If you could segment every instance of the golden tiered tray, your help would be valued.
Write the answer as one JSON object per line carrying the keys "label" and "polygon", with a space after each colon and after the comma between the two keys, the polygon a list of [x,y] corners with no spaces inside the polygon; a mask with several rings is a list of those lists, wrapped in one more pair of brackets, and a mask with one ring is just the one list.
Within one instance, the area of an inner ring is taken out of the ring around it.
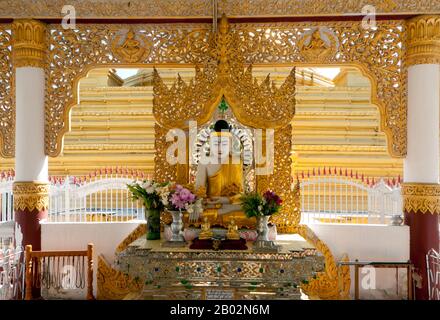
{"label": "golden tiered tray", "polygon": [[300,287],[317,273],[324,271],[324,257],[311,245],[298,235],[289,235],[283,240],[276,242],[281,245],[281,250],[276,253],[258,253],[253,250],[251,242],[247,243],[248,249],[239,251],[235,250],[192,250],[187,247],[179,248],[170,248],[162,246],[162,241],[158,240],[153,241],[140,238],[131,243],[126,249],[117,255],[116,266],[121,272],[143,284],[143,289],[126,297],[128,299],[254,299],[262,298],[267,299],[301,299]]}

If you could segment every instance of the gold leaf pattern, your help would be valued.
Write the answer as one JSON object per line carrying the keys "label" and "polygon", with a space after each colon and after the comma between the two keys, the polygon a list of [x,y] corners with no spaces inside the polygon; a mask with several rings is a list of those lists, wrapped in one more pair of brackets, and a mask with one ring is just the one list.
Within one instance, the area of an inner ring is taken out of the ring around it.
{"label": "gold leaf pattern", "polygon": [[[49,52],[47,69],[46,122],[46,154],[53,156],[59,155],[62,147],[62,138],[69,126],[69,111],[78,99],[77,82],[92,68],[104,66],[128,65],[112,53],[111,43],[120,31],[132,28],[137,35],[144,37],[152,44],[151,51],[146,60],[130,65],[140,67],[146,64],[191,64],[200,65],[211,59],[214,53],[209,51],[209,34],[210,24],[172,25],[107,25],[77,24],[77,30],[64,30],[60,25],[49,25],[48,40]],[[388,136],[388,147],[392,156],[403,157],[406,153],[406,71],[404,58],[405,20],[377,21],[377,29],[366,30],[357,22],[314,22],[313,27],[325,27],[330,30],[339,44],[337,52],[333,55],[324,55],[320,61],[314,61],[313,64],[326,65],[325,64],[358,66],[372,81],[372,102],[378,105],[381,115],[381,127]],[[311,63],[300,52],[299,41],[311,26],[311,23],[289,22],[287,23],[271,23],[231,24],[232,38],[238,41],[238,50],[245,64],[289,65]],[[194,84],[180,84],[174,88],[169,88],[170,92],[182,92],[191,88]],[[199,71],[195,81],[206,81],[200,78],[203,74]],[[200,92],[200,99],[207,99],[204,92]],[[237,76],[248,77],[248,71]],[[270,90],[266,82],[263,87]]]}
{"label": "gold leaf pattern", "polygon": [[49,184],[40,182],[16,182],[13,184],[14,204],[14,211],[22,211],[27,210],[31,212],[36,209],[38,211],[42,211],[48,209],[49,205]]}
{"label": "gold leaf pattern", "polygon": [[7,158],[14,157],[15,153],[15,79],[12,61],[12,40],[10,31],[12,27],[8,24],[0,24],[0,155]]}
{"label": "gold leaf pattern", "polygon": [[[440,5],[437,1],[421,0],[353,0],[340,1],[328,0],[220,0],[218,4],[218,12],[223,12],[231,16],[237,17],[302,16],[352,15],[361,13],[364,5],[373,5],[378,13],[415,14],[440,11]],[[68,3],[75,7],[77,18],[130,18],[185,17],[197,17],[212,18],[212,0],[137,0],[123,1],[119,0],[105,1],[95,1],[92,6],[89,0],[72,0]],[[5,18],[33,17],[50,18],[63,18],[61,8],[67,3],[63,0],[51,0],[50,5],[44,1],[35,1],[29,6],[29,0],[1,0],[0,5],[0,17]]]}
{"label": "gold leaf pattern", "polygon": [[402,193],[404,204],[404,212],[409,213],[436,214],[440,214],[440,184],[411,183],[404,183],[402,187]]}

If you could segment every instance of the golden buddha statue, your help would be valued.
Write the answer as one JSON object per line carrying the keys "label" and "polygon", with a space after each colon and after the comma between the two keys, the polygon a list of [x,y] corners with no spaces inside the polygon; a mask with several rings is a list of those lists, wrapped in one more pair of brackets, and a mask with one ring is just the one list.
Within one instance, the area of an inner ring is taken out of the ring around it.
{"label": "golden buddha statue", "polygon": [[204,221],[201,226],[201,231],[198,238],[202,240],[210,239],[213,237],[213,233],[210,227],[210,223],[209,222],[208,217],[205,216],[203,219]]}
{"label": "golden buddha statue", "polygon": [[228,231],[226,235],[226,238],[229,240],[238,240],[240,239],[240,235],[238,230],[238,226],[236,225],[234,220],[232,219],[229,224],[228,227]]}
{"label": "golden buddha statue", "polygon": [[215,123],[214,130],[210,138],[210,154],[208,158],[201,159],[197,169],[195,184],[195,190],[206,190],[206,194],[204,206],[203,218],[207,217],[211,225],[217,225],[227,228],[232,219],[239,227],[255,228],[256,221],[255,218],[248,218],[242,210],[239,199],[244,190],[244,185],[243,164],[239,155],[232,155],[231,149],[232,137],[228,123],[224,120],[220,120]]}

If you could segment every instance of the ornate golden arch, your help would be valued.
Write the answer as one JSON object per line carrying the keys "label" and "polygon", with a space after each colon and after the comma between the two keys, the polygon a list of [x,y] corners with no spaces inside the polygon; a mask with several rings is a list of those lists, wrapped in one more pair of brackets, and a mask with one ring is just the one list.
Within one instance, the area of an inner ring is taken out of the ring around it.
{"label": "ornate golden arch", "polygon": [[[358,21],[353,22],[281,23],[267,23],[235,24],[231,25],[231,33],[240,41],[237,54],[243,57],[245,64],[266,65],[346,65],[357,66],[367,74],[373,83],[373,102],[379,107],[381,114],[381,127],[388,137],[388,150],[393,157],[404,157],[406,153],[406,73],[404,57],[405,29],[405,20],[377,21],[377,29],[364,29]],[[47,68],[46,129],[46,153],[51,156],[56,156],[61,152],[63,134],[69,130],[69,110],[77,103],[78,93],[77,82],[91,69],[103,66],[128,66],[139,67],[147,65],[164,65],[169,66],[202,65],[209,56],[210,24],[138,25],[109,25],[77,24],[77,30],[64,30],[58,25],[48,25],[47,40],[48,51]],[[127,37],[127,30],[132,30],[141,50],[149,54],[141,54],[128,57],[117,53]],[[318,29],[322,42],[318,41],[312,42],[305,38],[310,36],[310,30]]]}
{"label": "ornate golden arch", "polygon": [[290,124],[295,112],[295,88],[296,82],[294,68],[282,85],[278,87],[271,81],[269,75],[260,84],[252,75],[252,64],[245,69],[243,57],[239,54],[239,40],[236,34],[230,32],[227,18],[223,16],[219,25],[219,32],[210,35],[208,51],[209,57],[201,69],[197,66],[194,79],[187,84],[179,76],[170,89],[164,83],[156,69],[153,76],[154,92],[153,112],[156,120],[156,140],[155,177],[158,181],[166,180],[177,181],[184,184],[188,183],[189,161],[184,165],[171,165],[165,160],[168,148],[172,142],[166,142],[166,132],[172,128],[187,129],[189,121],[196,121],[198,125],[202,125],[210,119],[221,99],[225,98],[239,122],[251,128],[275,130],[274,161],[274,169],[271,174],[257,177],[257,190],[264,191],[270,188],[280,194],[284,200],[282,212],[274,219],[280,232],[291,232],[293,227],[300,223],[300,215],[298,197],[292,189],[291,167],[292,129]]}

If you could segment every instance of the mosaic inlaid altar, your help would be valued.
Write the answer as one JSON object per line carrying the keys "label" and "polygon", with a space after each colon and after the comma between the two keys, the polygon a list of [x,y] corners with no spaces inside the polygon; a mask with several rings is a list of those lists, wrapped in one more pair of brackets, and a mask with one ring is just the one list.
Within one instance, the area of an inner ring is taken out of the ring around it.
{"label": "mosaic inlaid altar", "polygon": [[302,284],[324,270],[324,258],[313,246],[298,235],[286,235],[277,239],[276,243],[282,247],[278,253],[258,253],[253,250],[251,241],[247,243],[248,249],[240,251],[234,250],[192,250],[187,247],[179,248],[171,248],[163,246],[160,240],[150,241],[142,237],[136,240],[117,256],[116,265],[118,269],[132,278],[144,283],[143,291],[126,298],[135,299],[215,299],[223,298],[232,299],[300,299],[301,295],[300,289]]}

